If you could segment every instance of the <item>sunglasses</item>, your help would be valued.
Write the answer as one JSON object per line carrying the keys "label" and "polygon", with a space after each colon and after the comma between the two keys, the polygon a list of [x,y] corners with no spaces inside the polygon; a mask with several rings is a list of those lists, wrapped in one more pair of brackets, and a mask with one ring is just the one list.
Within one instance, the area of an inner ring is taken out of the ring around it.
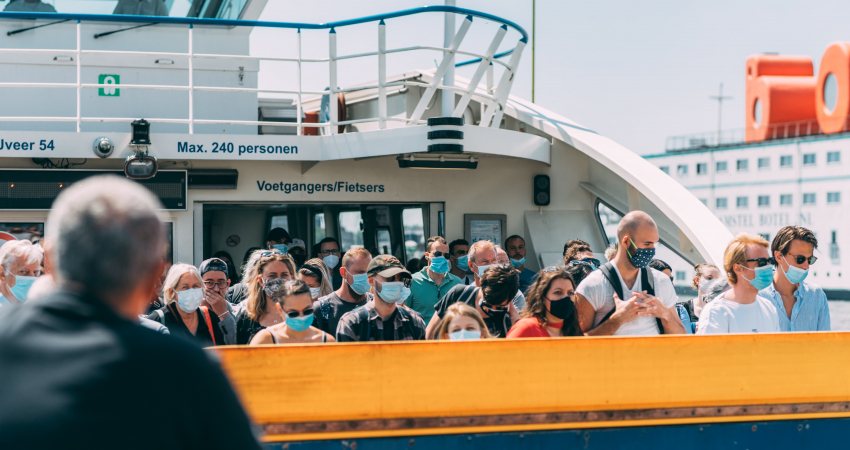
{"label": "sunglasses", "polygon": [[770,257],[771,258],[759,258],[747,259],[744,261],[749,262],[755,262],[757,263],[757,267],[763,267],[769,265],[776,265],[776,262],[774,258]]}
{"label": "sunglasses", "polygon": [[302,316],[307,316],[312,315],[315,311],[311,308],[309,308],[302,311],[286,311],[285,313],[287,317],[292,318],[296,318]]}
{"label": "sunglasses", "polygon": [[432,252],[432,257],[447,257],[452,256],[448,253],[445,253],[441,251],[436,251]]}
{"label": "sunglasses", "polygon": [[601,262],[598,259],[594,258],[584,258],[580,260],[574,260],[570,262],[570,265],[577,265],[581,264],[588,265],[594,268],[595,269],[601,266]]}
{"label": "sunglasses", "polygon": [[273,250],[268,250],[264,251],[259,255],[262,257],[266,257],[277,254],[282,255],[284,254],[279,250],[277,249],[271,249]]}
{"label": "sunglasses", "polygon": [[808,261],[809,265],[811,265],[815,263],[818,259],[817,257],[813,255],[814,256],[807,257],[800,255],[795,255],[789,254],[785,257],[789,256],[793,257],[793,261],[795,261],[797,265],[798,264],[802,264],[807,261]]}
{"label": "sunglasses", "polygon": [[507,312],[509,309],[509,305],[497,306],[492,305],[482,300],[480,304],[482,310],[483,310],[489,314],[491,312],[498,312],[496,313]]}

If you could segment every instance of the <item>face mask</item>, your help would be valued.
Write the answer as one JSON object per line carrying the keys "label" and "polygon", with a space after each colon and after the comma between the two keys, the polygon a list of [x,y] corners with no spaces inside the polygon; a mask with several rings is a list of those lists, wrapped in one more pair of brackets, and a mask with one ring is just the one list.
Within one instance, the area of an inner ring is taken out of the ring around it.
{"label": "face mask", "polygon": [[774,275],[775,270],[774,266],[770,265],[759,267],[749,270],[753,270],[755,275],[753,279],[748,279],[747,281],[758,290],[761,290],[767,287],[772,283]]}
{"label": "face mask", "polygon": [[450,340],[477,340],[481,338],[481,332],[478,330],[460,330],[449,333]]}
{"label": "face mask", "polygon": [[300,332],[306,331],[312,325],[314,318],[314,314],[308,314],[310,315],[295,317],[291,317],[287,316],[285,322],[288,328],[292,329],[293,331]]}
{"label": "face mask", "polygon": [[322,258],[323,261],[329,269],[332,269],[336,267],[339,262],[340,258],[339,256],[331,254],[326,256]]}
{"label": "face mask", "polygon": [[384,282],[381,286],[381,291],[378,293],[381,299],[388,303],[400,304],[404,302],[410,293],[409,288],[405,287],[403,282]]}
{"label": "face mask", "polygon": [[484,265],[478,266],[478,277],[482,279],[483,275],[489,268],[494,266],[496,264],[492,264],[488,265]]}
{"label": "face mask", "polygon": [[288,245],[284,244],[274,244],[273,243],[272,248],[277,250],[284,254],[286,254],[288,251]]}
{"label": "face mask", "polygon": [[439,257],[435,257],[431,258],[430,269],[433,272],[439,274],[446,274],[449,270],[449,262],[445,257],[441,256]]}
{"label": "face mask", "polygon": [[203,299],[203,289],[199,288],[195,288],[177,292],[178,300],[178,306],[183,312],[188,313],[195,311],[200,305]]}
{"label": "face mask", "polygon": [[637,268],[645,268],[654,257],[656,252],[655,248],[638,248],[636,244],[630,238],[631,245],[635,247],[634,254],[627,250],[627,254],[632,265]]}
{"label": "face mask", "polygon": [[792,265],[788,263],[787,259],[783,255],[783,258],[788,266],[788,270],[784,272],[785,275],[789,282],[793,284],[798,284],[807,278],[809,271],[800,268]]}
{"label": "face mask", "polygon": [[503,320],[508,313],[508,308],[502,309],[494,309],[491,304],[487,302],[482,299],[479,303],[479,307],[491,318],[495,321]]}
{"label": "face mask", "polygon": [[470,272],[468,264],[468,255],[465,255],[458,258],[457,257],[457,262],[458,268],[467,273],[469,273]]}
{"label": "face mask", "polygon": [[518,259],[512,259],[511,257],[510,261],[512,265],[514,268],[518,268],[525,265],[527,259],[528,258],[524,257],[523,258],[516,260]]}
{"label": "face mask", "polygon": [[352,274],[353,282],[349,284],[350,289],[359,296],[361,296],[368,292],[371,287],[368,281],[368,274]]}
{"label": "face mask", "polygon": [[15,287],[9,287],[12,293],[18,300],[22,302],[26,300],[30,289],[37,277],[27,276],[23,276],[19,275],[14,277],[16,282]]}
{"label": "face mask", "polygon": [[311,287],[310,290],[311,297],[312,299],[316,299],[319,297],[321,288],[315,287],[317,288]]}
{"label": "face mask", "polygon": [[566,297],[559,300],[554,301],[550,301],[550,305],[549,312],[554,316],[562,320],[567,318],[571,316],[575,312],[575,308],[570,297]]}

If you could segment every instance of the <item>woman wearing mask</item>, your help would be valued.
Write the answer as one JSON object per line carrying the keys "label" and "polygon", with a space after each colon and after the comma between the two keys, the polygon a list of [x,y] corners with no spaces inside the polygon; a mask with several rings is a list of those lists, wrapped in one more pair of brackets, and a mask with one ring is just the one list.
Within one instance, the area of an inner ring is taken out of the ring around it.
{"label": "woman wearing mask", "polygon": [[311,296],[314,301],[333,292],[330,275],[327,267],[322,259],[314,258],[305,262],[298,271],[298,278],[308,286]]}
{"label": "woman wearing mask", "polygon": [[571,275],[564,267],[550,267],[540,272],[535,281],[529,288],[526,300],[526,308],[522,313],[523,318],[516,323],[507,334],[507,338],[580,336],[583,335],[579,326],[577,311],[573,302],[573,296],[575,292],[575,285]]}
{"label": "woman wearing mask", "polygon": [[267,327],[256,334],[251,341],[249,345],[277,344],[292,343],[333,342],[334,338],[327,333],[311,326],[314,318],[313,311],[313,300],[310,294],[310,289],[307,284],[300,280],[292,280],[279,284],[275,283],[276,290],[266,289],[266,295],[273,303],[273,308],[277,310],[279,314],[285,318],[284,322]]}
{"label": "woman wearing mask", "polygon": [[247,282],[248,297],[236,315],[236,345],[247,345],[256,333],[267,327],[284,322],[284,317],[278,309],[274,307],[265,292],[270,283],[281,283],[294,279],[296,275],[294,260],[288,255],[275,249],[263,251],[259,254],[254,277]]}
{"label": "woman wearing mask", "polygon": [[490,338],[491,337],[482,317],[475,308],[463,303],[455,303],[448,308],[445,315],[437,329],[436,338],[442,340],[473,340]]}
{"label": "woman wearing mask", "polygon": [[21,303],[27,300],[30,288],[38,277],[42,274],[43,250],[39,245],[35,245],[27,240],[9,240],[0,246],[0,307],[9,304]]}
{"label": "woman wearing mask", "polygon": [[692,300],[695,319],[698,319],[702,310],[708,302],[706,301],[709,297],[714,298],[710,294],[726,283],[717,267],[711,264],[701,263],[694,266],[695,274],[693,281],[693,286],[697,291],[697,296]]}
{"label": "woman wearing mask", "polygon": [[224,345],[224,341],[218,317],[209,311],[206,307],[200,306],[204,298],[203,280],[197,268],[188,264],[175,264],[169,270],[163,284],[163,297],[165,306],[152,312],[146,318],[164,324],[172,335],[183,335],[195,340],[204,346]]}

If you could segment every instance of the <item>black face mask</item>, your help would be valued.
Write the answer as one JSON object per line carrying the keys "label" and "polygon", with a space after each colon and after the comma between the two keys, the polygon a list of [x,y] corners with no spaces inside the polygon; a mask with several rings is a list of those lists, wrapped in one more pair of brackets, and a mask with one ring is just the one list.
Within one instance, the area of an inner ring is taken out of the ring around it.
{"label": "black face mask", "polygon": [[556,301],[550,301],[550,307],[549,312],[554,316],[560,319],[565,319],[569,317],[575,313],[575,307],[570,297],[566,297]]}
{"label": "black face mask", "polygon": [[496,308],[487,302],[482,299],[479,304],[480,308],[491,318],[495,320],[502,319],[506,316],[509,310],[509,306],[503,306],[504,309],[500,308]]}

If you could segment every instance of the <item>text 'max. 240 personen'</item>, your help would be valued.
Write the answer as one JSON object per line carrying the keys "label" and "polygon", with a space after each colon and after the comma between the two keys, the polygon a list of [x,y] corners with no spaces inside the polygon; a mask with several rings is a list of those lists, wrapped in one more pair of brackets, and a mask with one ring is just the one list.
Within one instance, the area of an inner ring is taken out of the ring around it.
{"label": "text 'max. 240 personen'", "polygon": [[276,182],[269,182],[265,180],[257,180],[257,187],[259,191],[266,191],[283,192],[284,194],[299,193],[313,194],[318,192],[339,193],[385,193],[385,185],[381,184],[366,184],[339,180],[328,183],[292,183],[280,181]]}

